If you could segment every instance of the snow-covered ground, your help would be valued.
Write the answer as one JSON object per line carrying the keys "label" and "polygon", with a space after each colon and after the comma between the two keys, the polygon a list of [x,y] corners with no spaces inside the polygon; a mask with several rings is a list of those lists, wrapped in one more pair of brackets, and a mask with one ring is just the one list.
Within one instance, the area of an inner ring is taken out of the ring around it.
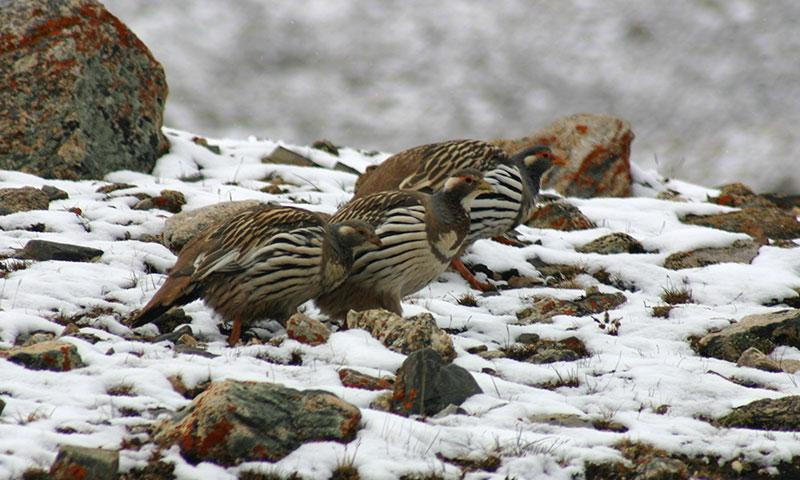
{"label": "snow-covered ground", "polygon": [[661,173],[712,186],[742,180],[758,191],[800,192],[800,175],[795,154],[800,146],[800,36],[796,32],[800,14],[800,2],[793,0],[679,0],[666,2],[566,0],[427,1],[413,0],[398,2],[306,0],[299,1],[241,0],[220,3],[203,0],[145,1],[107,0],[103,2],[138,34],[165,66],[170,87],[166,122],[204,135],[241,137],[252,134],[306,145],[324,137],[340,144],[391,151],[449,138],[515,137],[527,134],[562,116],[585,111],[612,114],[630,120],[638,137],[632,148],[645,167],[652,168],[657,157]]}
{"label": "snow-covered ground", "polygon": [[[361,330],[336,331],[327,343],[313,348],[287,339],[282,344],[227,347],[211,313],[198,301],[187,307],[195,335],[206,339],[215,359],[174,352],[170,342],[146,343],[125,339],[130,331],[118,320],[145,303],[164,279],[163,273],[176,258],[164,245],[135,240],[145,234],[158,234],[169,212],[132,210],[138,192],[156,195],[163,189],[179,190],[186,196],[185,211],[225,200],[258,199],[332,212],[351,195],[356,175],[328,169],[265,164],[259,159],[276,148],[271,140],[208,140],[221,148],[221,156],[191,141],[193,134],[167,129],[173,151],[160,159],[152,175],[122,171],[109,174],[107,181],[135,184],[134,188],[102,194],[95,191],[107,182],[46,180],[18,172],[0,171],[0,187],[53,185],[67,192],[70,198],[51,202],[49,209],[0,216],[0,257],[36,238],[89,246],[106,252],[96,263],[31,262],[0,280],[0,347],[11,347],[18,335],[41,331],[61,333],[64,318],[76,317],[82,333],[100,337],[95,344],[67,335],[88,366],[63,373],[35,371],[0,359],[0,396],[7,404],[0,420],[0,478],[15,478],[28,467],[50,468],[59,443],[116,449],[135,434],[130,431],[189,403],[171,387],[168,377],[178,374],[189,387],[207,380],[235,379],[278,382],[297,389],[315,388],[330,391],[361,408],[364,427],[351,444],[326,443],[306,444],[275,464],[247,464],[228,469],[207,463],[191,466],[173,448],[164,458],[175,463],[177,478],[232,479],[245,468],[325,479],[336,465],[352,461],[363,478],[392,479],[406,473],[434,473],[458,479],[459,470],[438,458],[501,456],[502,464],[491,478],[572,478],[587,463],[622,459],[612,445],[624,439],[646,442],[670,452],[710,455],[772,464],[800,455],[800,436],[796,433],[717,428],[702,419],[714,418],[752,400],[800,394],[800,374],[770,373],[695,355],[687,339],[752,314],[780,309],[761,305],[775,298],[790,297],[800,285],[800,250],[763,246],[752,264],[723,264],[673,272],[660,266],[669,254],[700,247],[727,245],[745,236],[678,222],[678,216],[731,210],[704,202],[717,191],[675,180],[660,183],[657,173],[634,166],[634,177],[656,188],[636,185],[632,199],[568,199],[600,227],[590,230],[570,232],[519,227],[519,238],[540,243],[520,249],[483,240],[475,244],[467,256],[500,271],[515,267],[523,274],[538,275],[526,260],[537,257],[546,262],[581,265],[590,272],[601,268],[637,290],[623,291],[628,301],[609,315],[622,321],[617,337],[603,332],[591,317],[556,316],[551,324],[518,325],[515,313],[530,303],[531,296],[580,297],[582,289],[512,288],[489,297],[476,294],[477,307],[461,306],[456,300],[471,290],[457,274],[450,273],[404,302],[405,314],[431,311],[440,327],[462,330],[453,337],[458,356],[454,362],[470,371],[485,393],[470,398],[463,406],[467,414],[417,420],[369,409],[370,402],[380,393],[343,387],[336,371],[345,366],[373,374],[394,372],[404,359]],[[506,359],[486,360],[465,350],[483,343],[491,350],[507,346],[524,331],[555,340],[577,335],[592,353],[580,361],[538,365]],[[609,232],[627,232],[655,253],[606,255],[576,253],[575,248]],[[338,160],[358,170],[385,158],[343,149],[338,159],[319,150],[287,146],[329,167]],[[618,422],[628,429],[624,433],[543,423],[540,416],[561,414]],[[663,289],[678,286],[690,288],[696,303],[676,306],[667,319],[652,316],[650,307],[661,304]],[[121,470],[144,466],[154,447],[121,451]],[[287,192],[276,195],[259,192],[276,175],[287,181]],[[658,188],[679,190],[689,202],[656,200]],[[279,365],[260,358],[287,358],[302,351],[303,366]],[[610,293],[619,291],[582,274],[576,283]],[[579,384],[549,390],[538,386],[572,377]],[[724,379],[733,375],[769,388],[747,388]],[[799,349],[780,347],[773,355],[800,360]],[[109,395],[109,391],[125,387],[131,395]],[[38,223],[46,225],[43,233],[25,229]],[[306,313],[322,318],[310,304]]]}

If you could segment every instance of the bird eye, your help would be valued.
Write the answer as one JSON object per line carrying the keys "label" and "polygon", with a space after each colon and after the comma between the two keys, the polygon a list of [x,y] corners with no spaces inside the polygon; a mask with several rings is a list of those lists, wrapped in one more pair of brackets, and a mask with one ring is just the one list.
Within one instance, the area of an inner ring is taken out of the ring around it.
{"label": "bird eye", "polygon": [[469,184],[473,183],[473,177],[469,176],[465,177],[465,181],[468,185]]}

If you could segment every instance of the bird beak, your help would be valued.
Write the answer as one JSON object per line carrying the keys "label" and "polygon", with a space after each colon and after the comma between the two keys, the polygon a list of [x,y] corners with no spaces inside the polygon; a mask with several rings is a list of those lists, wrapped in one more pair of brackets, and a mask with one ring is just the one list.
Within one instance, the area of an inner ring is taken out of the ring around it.
{"label": "bird beak", "polygon": [[380,238],[377,234],[372,234],[368,239],[369,242],[376,246],[380,247],[382,246],[382,242]]}
{"label": "bird beak", "polygon": [[487,192],[495,192],[495,190],[490,183],[488,183],[485,179],[481,179],[478,183],[477,185],[477,189],[478,191]]}
{"label": "bird beak", "polygon": [[566,166],[568,162],[565,158],[554,153],[551,153],[552,164],[554,165],[561,166],[561,167]]}

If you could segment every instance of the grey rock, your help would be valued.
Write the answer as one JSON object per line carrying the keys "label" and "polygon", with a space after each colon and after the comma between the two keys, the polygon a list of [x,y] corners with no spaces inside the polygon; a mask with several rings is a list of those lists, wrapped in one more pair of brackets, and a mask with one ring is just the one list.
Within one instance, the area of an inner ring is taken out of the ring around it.
{"label": "grey rock", "polygon": [[316,390],[300,391],[269,383],[227,380],[212,385],[194,399],[190,405],[176,415],[174,419],[163,422],[156,427],[155,440],[162,445],[178,444],[185,459],[194,462],[208,461],[228,466],[247,461],[276,461],[284,457],[302,444],[308,442],[330,440],[347,442],[353,439],[359,427],[361,416],[359,409],[330,393]]}
{"label": "grey rock", "polygon": [[66,371],[76,368],[81,368],[85,365],[75,346],[69,343],[57,341],[46,341],[27,346],[11,348],[7,353],[7,359],[12,362],[22,365],[27,368],[35,370]]}
{"label": "grey rock", "polygon": [[62,190],[52,186],[48,185],[44,185],[40,190],[47,195],[50,201],[68,199],[69,197],[68,193]]}
{"label": "grey rock", "polygon": [[616,232],[611,234],[600,237],[576,249],[577,252],[582,253],[615,254],[625,253],[636,254],[645,253],[645,250],[639,241],[626,233]]}
{"label": "grey rock", "polygon": [[533,344],[537,343],[540,339],[540,335],[533,333],[522,333],[516,338],[516,342],[526,344]]}
{"label": "grey rock", "polygon": [[348,312],[346,323],[348,328],[360,328],[366,330],[391,350],[400,353],[407,354],[429,347],[436,351],[447,361],[452,361],[456,355],[452,340],[446,332],[438,327],[432,315],[425,313],[406,318],[382,309],[376,309],[357,312],[353,311]]}
{"label": "grey rock", "polygon": [[244,201],[226,202],[211,205],[193,210],[178,213],[167,219],[162,233],[164,244],[173,251],[177,252],[190,240],[199,233],[214,224],[228,219],[247,208],[255,207],[261,203],[253,199]]}
{"label": "grey rock", "polygon": [[749,348],[754,347],[768,355],[778,345],[800,347],[800,310],[795,309],[777,312],[746,316],[736,323],[718,332],[709,334],[703,337],[697,342],[696,347],[699,353],[705,356],[718,358],[732,362],[737,362],[742,354]]}
{"label": "grey rock", "polygon": [[[40,190],[33,187],[24,187],[20,188],[4,188],[0,189],[0,215],[5,215],[13,213],[22,212],[33,210],[47,210],[49,205],[50,199],[47,194]],[[0,168],[2,168],[2,160],[0,160]]]}
{"label": "grey rock", "polygon": [[302,343],[313,345],[319,345],[325,343],[330,336],[331,332],[328,327],[318,320],[309,317],[301,313],[296,313],[287,320],[286,327],[288,337]]}
{"label": "grey rock", "polygon": [[738,366],[750,367],[772,372],[780,372],[782,369],[778,362],[766,355],[756,348],[750,347],[742,353],[737,362]]}
{"label": "grey rock", "polygon": [[56,459],[49,472],[52,480],[112,480],[118,478],[119,460],[119,451],[66,445],[61,445]]}
{"label": "grey rock", "polygon": [[728,247],[715,247],[703,248],[688,252],[680,252],[672,254],[664,261],[664,267],[675,270],[687,268],[697,268],[712,264],[725,263],[743,263],[748,264],[758,255],[759,244],[752,240],[738,240]]}
{"label": "grey rock", "polygon": [[659,457],[653,457],[650,460],[638,465],[634,473],[633,480],[682,480],[688,477],[687,468],[684,462],[676,459]]}
{"label": "grey rock", "polygon": [[393,397],[393,411],[405,415],[413,414],[428,415],[433,415],[439,412],[451,404],[458,406],[471,396],[482,392],[470,373],[463,368],[453,364],[446,364],[440,355],[432,349],[425,348],[409,355],[397,373]]}
{"label": "grey rock", "polygon": [[109,172],[122,169],[150,172],[158,157],[167,151],[168,143],[161,130],[167,87],[163,69],[143,43],[121,22],[95,0],[31,0],[0,3],[0,37],[4,40],[0,53],[0,65],[9,66],[0,71],[0,85],[8,86],[0,97],[0,155],[0,168],[27,172],[50,178],[75,179],[99,179]]}
{"label": "grey rock", "polygon": [[29,240],[19,254],[21,258],[40,261],[56,260],[78,262],[88,262],[96,260],[104,254],[103,250],[81,246],[41,240]]}
{"label": "grey rock", "polygon": [[316,164],[306,157],[279,145],[273,152],[261,159],[262,163],[283,164],[308,167],[317,166]]}
{"label": "grey rock", "polygon": [[758,400],[742,406],[734,408],[732,412],[717,420],[717,424],[724,427],[739,428],[749,428],[763,430],[796,431],[800,431],[800,396],[795,395],[774,399],[766,399]]}

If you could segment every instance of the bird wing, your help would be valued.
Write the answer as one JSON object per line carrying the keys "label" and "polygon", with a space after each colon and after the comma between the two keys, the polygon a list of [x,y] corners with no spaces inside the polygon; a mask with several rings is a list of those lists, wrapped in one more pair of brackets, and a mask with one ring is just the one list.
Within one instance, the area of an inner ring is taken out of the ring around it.
{"label": "bird wing", "polygon": [[302,235],[292,235],[293,231],[312,229],[322,233],[325,222],[318,214],[304,209],[283,206],[259,205],[238,214],[230,221],[220,226],[209,234],[204,250],[193,262],[193,278],[203,278],[213,273],[233,272],[245,270],[260,259],[258,254],[275,242],[288,241],[297,244],[305,243]]}
{"label": "bird wing", "polygon": [[331,218],[330,222],[338,222],[350,219],[356,219],[364,221],[376,227],[384,222],[388,213],[399,208],[406,208],[424,205],[426,201],[426,195],[419,192],[403,190],[395,190],[393,191],[384,191],[361,197],[355,198],[340,208]]}
{"label": "bird wing", "polygon": [[508,162],[508,157],[501,149],[486,142],[475,140],[454,140],[420,146],[405,150],[390,157],[380,165],[365,172],[356,183],[355,198],[377,192],[398,189],[407,189],[431,192],[439,188],[450,175],[462,169],[471,168],[485,172],[494,168],[499,164]]}

